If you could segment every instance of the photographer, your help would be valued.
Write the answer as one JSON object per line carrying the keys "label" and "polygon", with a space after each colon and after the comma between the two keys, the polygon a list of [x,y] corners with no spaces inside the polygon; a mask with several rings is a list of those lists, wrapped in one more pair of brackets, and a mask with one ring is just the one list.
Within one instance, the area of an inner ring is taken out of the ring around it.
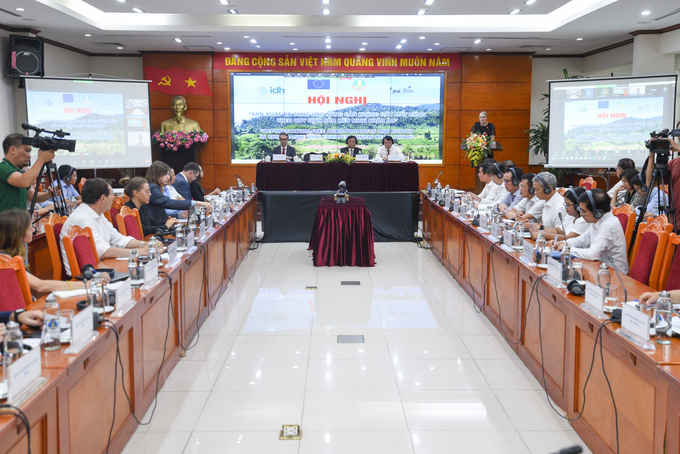
{"label": "photographer", "polygon": [[[39,150],[37,160],[31,168],[24,172],[21,169],[29,164],[32,149],[31,145],[22,145],[22,134],[10,134],[4,139],[3,144],[4,159],[0,165],[0,212],[13,208],[17,208],[25,211],[27,207],[27,202],[31,201],[35,190],[31,186],[38,178],[44,164],[51,161],[55,155],[55,150]],[[43,202],[52,197],[51,192],[38,193],[37,202]]]}
{"label": "photographer", "polygon": [[[675,212],[676,225],[680,225],[680,191],[680,165],[680,159],[673,159],[668,162],[668,168],[672,185],[675,193],[672,195]],[[653,176],[653,172],[656,166],[656,153],[650,152],[648,162],[646,173],[646,185],[651,185]],[[671,152],[680,152],[680,145],[674,141],[668,138],[663,138],[659,140],[665,140],[669,142]]]}

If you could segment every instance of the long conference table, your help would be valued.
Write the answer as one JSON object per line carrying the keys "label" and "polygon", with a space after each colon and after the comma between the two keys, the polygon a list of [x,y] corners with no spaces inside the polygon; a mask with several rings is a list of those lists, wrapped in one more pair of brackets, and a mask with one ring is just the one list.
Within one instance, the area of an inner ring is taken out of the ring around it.
{"label": "long conference table", "polygon": [[[608,385],[603,373],[599,345],[593,357],[596,336],[602,322],[580,307],[585,298],[571,295],[543,280],[534,285],[546,272],[520,260],[521,253],[509,252],[463,218],[446,211],[423,192],[423,231],[434,255],[473,300],[477,307],[502,334],[508,344],[544,388],[558,407],[571,419],[577,418],[586,402],[582,417],[570,423],[594,454],[617,452],[615,413]],[[667,347],[657,344],[654,352],[645,351],[616,333],[619,323],[611,323],[602,330],[602,356],[618,412],[619,453],[680,453],[680,341],[675,337]],[[631,300],[651,289],[624,275],[622,279]],[[583,261],[585,279],[595,283],[599,263]],[[595,360],[584,398],[583,390],[594,356]],[[619,280],[611,269],[612,282]]]}
{"label": "long conference table", "polygon": [[[118,318],[108,317],[118,327],[120,359],[124,367],[117,368],[118,378],[115,382],[116,338],[111,328],[99,328],[99,336],[77,354],[65,354],[66,345],[54,352],[41,351],[42,375],[48,381],[20,407],[30,421],[32,453],[89,454],[105,452],[115,404],[115,420],[109,453],[120,453],[138,426],[130,410],[141,420],[155,397],[157,376],[159,390],[181,357],[182,347],[189,345],[227,287],[239,265],[247,254],[256,234],[256,200],[253,196],[239,207],[226,221],[207,232],[202,243],[188,252],[170,269],[160,268],[169,275],[147,291],[133,290],[134,305]],[[26,432],[19,419],[4,414],[0,419],[0,454],[15,454],[28,452]],[[127,273],[127,260],[105,260],[103,265]],[[62,308],[74,309],[81,296],[58,301]],[[40,309],[44,304],[44,298],[32,304],[29,308]],[[123,390],[123,381],[130,398],[129,404]],[[117,386],[114,403],[114,382]]]}

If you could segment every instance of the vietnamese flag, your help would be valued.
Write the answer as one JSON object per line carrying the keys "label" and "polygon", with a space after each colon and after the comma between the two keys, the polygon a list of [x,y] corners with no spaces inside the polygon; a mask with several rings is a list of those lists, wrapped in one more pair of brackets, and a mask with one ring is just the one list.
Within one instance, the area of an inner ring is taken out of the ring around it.
{"label": "vietnamese flag", "polygon": [[162,69],[154,67],[145,67],[145,78],[151,80],[150,87],[150,91],[159,91],[166,94],[175,95],[183,95],[187,94],[198,95],[206,95],[210,97],[211,93],[207,78],[206,72],[198,70],[194,71],[176,67],[166,69]]}

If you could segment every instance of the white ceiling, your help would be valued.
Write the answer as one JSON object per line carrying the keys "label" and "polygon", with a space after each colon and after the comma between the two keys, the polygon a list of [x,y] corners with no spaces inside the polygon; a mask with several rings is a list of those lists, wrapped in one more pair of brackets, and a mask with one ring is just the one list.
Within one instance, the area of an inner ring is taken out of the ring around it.
{"label": "white ceiling", "polygon": [[[663,29],[680,23],[680,5],[677,0],[539,0],[528,6],[522,0],[490,0],[483,2],[436,0],[432,6],[424,6],[424,0],[330,0],[327,6],[320,0],[298,0],[294,2],[275,0],[230,0],[230,6],[223,6],[216,0],[128,0],[123,3],[116,0],[0,0],[0,24],[17,29],[28,28],[39,30],[39,36],[94,54],[129,54],[144,51],[163,51],[216,50],[274,52],[332,52],[358,52],[361,46],[370,52],[442,52],[450,51],[535,52],[539,54],[582,54],[630,39],[633,31]],[[331,50],[326,49],[325,37],[331,37]],[[508,15],[515,7],[522,10],[518,15]],[[244,35],[257,39],[258,49]],[[400,50],[395,49],[402,39],[407,39]],[[132,12],[133,7],[141,8],[145,14]],[[427,10],[425,15],[415,15],[420,8]],[[321,15],[324,8],[331,9],[330,15]],[[652,12],[647,17],[640,14],[645,10]],[[229,14],[232,7],[240,14]],[[173,38],[181,38],[183,42],[178,44]],[[480,37],[481,43],[473,44]]]}

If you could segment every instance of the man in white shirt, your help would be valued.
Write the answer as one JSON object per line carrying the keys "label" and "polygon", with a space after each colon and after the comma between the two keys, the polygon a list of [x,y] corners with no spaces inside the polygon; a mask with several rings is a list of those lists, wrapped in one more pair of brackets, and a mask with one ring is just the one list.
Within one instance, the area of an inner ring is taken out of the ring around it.
{"label": "man in white shirt", "polygon": [[63,242],[63,238],[67,235],[70,228],[75,225],[82,228],[89,227],[92,231],[98,259],[99,261],[109,258],[128,257],[131,249],[139,249],[139,255],[148,255],[148,243],[139,241],[129,236],[122,236],[102,214],[110,210],[113,199],[113,192],[111,187],[105,180],[97,178],[87,179],[82,190],[82,204],[69,216],[62,229],[59,240],[61,244],[62,259],[67,275],[72,275]]}
{"label": "man in white shirt", "polygon": [[[627,274],[629,270],[625,236],[619,220],[610,211],[610,197],[603,191],[599,189],[593,189],[580,195],[578,201],[581,215],[590,226],[584,234],[567,240],[573,255],[578,258],[603,262],[613,267],[621,273]],[[555,247],[561,251],[564,247],[564,243],[560,243]],[[613,266],[609,259],[610,255],[613,259]]]}
{"label": "man in white shirt", "polygon": [[556,191],[556,177],[552,174],[548,172],[541,172],[535,176],[532,182],[534,193],[539,199],[545,202],[542,216],[542,224],[532,223],[532,229],[542,230],[544,228],[554,228],[559,227],[563,224],[559,217],[561,213],[562,219],[566,219],[567,214],[564,204],[564,198]]}
{"label": "man in white shirt", "polygon": [[511,167],[504,170],[503,182],[506,193],[505,197],[500,202],[495,205],[494,210],[499,212],[504,215],[516,206],[522,199],[520,187],[520,180],[523,175],[522,169],[515,167]]}
{"label": "man in white shirt", "polygon": [[376,155],[376,160],[388,161],[388,156],[399,156],[399,160],[403,161],[404,158],[402,152],[399,147],[394,145],[394,139],[390,136],[385,136],[382,141],[383,145],[378,148]]}
{"label": "man in white shirt", "polygon": [[501,186],[493,181],[488,170],[491,165],[495,162],[491,159],[487,159],[481,163],[478,169],[478,176],[480,181],[486,185],[479,195],[469,192],[466,194],[475,201],[481,204],[489,204],[496,200],[500,194]]}
{"label": "man in white shirt", "polygon": [[520,182],[520,193],[523,197],[521,201],[505,214],[506,218],[510,219],[526,221],[528,230],[531,221],[541,222],[541,218],[544,205],[544,201],[538,199],[533,193],[532,179],[536,176],[532,173],[527,173],[522,175]]}

